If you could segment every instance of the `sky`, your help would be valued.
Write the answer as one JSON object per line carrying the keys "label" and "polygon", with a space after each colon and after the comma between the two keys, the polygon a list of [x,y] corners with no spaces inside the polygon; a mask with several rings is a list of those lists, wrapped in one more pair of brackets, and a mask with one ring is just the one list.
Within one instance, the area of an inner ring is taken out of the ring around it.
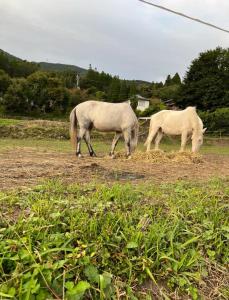
{"label": "sky", "polygon": [[[183,77],[193,59],[197,57],[199,53],[220,46],[225,48],[229,46],[229,34],[192,21],[142,3],[137,0],[0,0],[0,48],[14,55],[27,60],[39,62],[41,61],[71,64],[86,68],[91,64],[93,68],[127,79],[135,79],[151,81],[162,81],[169,74],[173,75],[177,72]],[[214,24],[229,30],[229,0],[148,0]]]}

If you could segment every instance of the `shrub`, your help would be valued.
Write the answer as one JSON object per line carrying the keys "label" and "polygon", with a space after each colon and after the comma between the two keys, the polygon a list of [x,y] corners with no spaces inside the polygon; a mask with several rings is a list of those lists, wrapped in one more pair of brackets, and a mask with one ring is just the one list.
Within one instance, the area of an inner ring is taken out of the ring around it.
{"label": "shrub", "polygon": [[161,110],[165,109],[167,107],[162,103],[156,103],[152,105],[151,105],[145,110],[142,112],[141,112],[140,116],[143,117],[151,116],[151,115],[160,111]]}
{"label": "shrub", "polygon": [[229,133],[229,108],[219,108],[212,112],[207,111],[205,112],[199,112],[199,114],[204,124],[204,126],[208,128],[208,131],[220,131],[223,133]]}

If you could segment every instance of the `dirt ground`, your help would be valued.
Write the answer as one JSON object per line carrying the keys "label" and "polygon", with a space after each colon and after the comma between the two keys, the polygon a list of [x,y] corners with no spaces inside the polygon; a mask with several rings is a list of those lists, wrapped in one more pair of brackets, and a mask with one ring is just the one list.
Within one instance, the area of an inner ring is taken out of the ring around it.
{"label": "dirt ground", "polygon": [[37,184],[41,182],[45,179],[50,179],[57,178],[69,183],[85,183],[94,181],[99,182],[129,182],[136,183],[150,181],[155,183],[168,182],[172,182],[178,180],[206,180],[214,176],[225,177],[229,176],[229,156],[225,155],[211,154],[204,155],[202,163],[178,163],[174,162],[164,163],[155,163],[144,161],[129,159],[112,159],[101,154],[95,158],[91,158],[87,156],[80,158],[76,158],[73,154],[41,151],[38,151],[31,148],[23,148],[21,149],[6,151],[0,154],[0,190],[13,189],[18,187],[22,188]]}

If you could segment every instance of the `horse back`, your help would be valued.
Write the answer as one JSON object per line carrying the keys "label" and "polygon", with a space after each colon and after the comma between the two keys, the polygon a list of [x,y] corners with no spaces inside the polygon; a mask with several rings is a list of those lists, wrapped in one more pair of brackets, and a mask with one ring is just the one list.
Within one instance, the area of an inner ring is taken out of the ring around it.
{"label": "horse back", "polygon": [[132,126],[138,121],[131,107],[128,103],[110,103],[91,100],[82,103],[76,106],[76,112],[79,123],[84,124],[91,124],[99,130],[106,131],[121,131],[125,128]]}

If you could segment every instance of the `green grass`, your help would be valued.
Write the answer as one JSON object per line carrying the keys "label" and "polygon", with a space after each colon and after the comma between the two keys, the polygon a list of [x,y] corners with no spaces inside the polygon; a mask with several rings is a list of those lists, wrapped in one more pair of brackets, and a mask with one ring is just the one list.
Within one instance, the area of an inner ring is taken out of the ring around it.
{"label": "green grass", "polygon": [[[37,122],[37,120],[28,120],[8,119],[0,118],[0,137],[3,137],[0,141],[0,151],[8,148],[21,147],[34,147],[37,149],[45,149],[50,148],[50,150],[65,151],[73,151],[68,141],[69,134],[68,131],[68,122],[57,122],[53,121],[45,122]],[[205,136],[204,144],[201,149],[201,153],[208,153],[229,154],[229,138],[227,137],[217,138],[209,136]],[[113,135],[109,134],[104,135],[93,130],[92,135],[93,144],[96,151],[109,153]],[[166,151],[175,151],[179,149],[180,145],[180,138],[165,138],[162,139],[161,148]],[[146,150],[141,141],[137,147],[141,150]],[[117,148],[119,150],[124,148],[123,143],[120,143]],[[190,150],[190,142],[186,149]],[[83,151],[85,151],[86,147],[83,147]]]}
{"label": "green grass", "polygon": [[[17,191],[0,194],[0,299],[7,299],[149,299],[155,299],[155,294],[161,299],[169,299],[178,293],[183,300],[187,295],[192,299],[209,298],[213,285],[215,295],[220,299],[228,299],[229,291],[225,280],[227,273],[225,266],[228,262],[229,252],[227,245],[229,236],[228,209],[229,190],[227,181],[215,180],[202,185],[182,182],[173,184],[132,186],[116,184],[112,186],[91,184],[86,186],[72,185],[66,186],[57,181],[52,181],[23,192]],[[153,287],[154,295],[143,288],[150,283]]]}
{"label": "green grass", "polygon": [[22,120],[14,119],[10,119],[0,118],[0,126],[7,126],[14,125],[23,124],[24,121]]}
{"label": "green grass", "polygon": [[[2,138],[0,141],[0,152],[16,148],[17,147],[31,147],[37,150],[46,151],[71,152],[75,152],[70,143],[69,140],[44,139],[37,140],[39,139],[33,139],[29,138],[25,139],[20,139]],[[201,154],[205,154],[209,153],[216,154],[224,154],[229,155],[229,144],[222,145],[216,141],[214,144],[208,141],[203,145],[200,151]],[[111,145],[112,138],[108,141],[100,141],[96,139],[92,139],[92,144],[96,152],[109,153]],[[167,140],[161,144],[161,148],[166,151],[175,151],[179,150],[179,142],[177,141],[172,142]],[[138,146],[139,150],[145,151],[145,147],[141,141]],[[117,147],[118,151],[124,148],[124,143],[120,142]],[[85,154],[87,151],[86,147],[83,141],[82,146],[83,144],[82,150]],[[190,145],[186,148],[190,150]]]}

